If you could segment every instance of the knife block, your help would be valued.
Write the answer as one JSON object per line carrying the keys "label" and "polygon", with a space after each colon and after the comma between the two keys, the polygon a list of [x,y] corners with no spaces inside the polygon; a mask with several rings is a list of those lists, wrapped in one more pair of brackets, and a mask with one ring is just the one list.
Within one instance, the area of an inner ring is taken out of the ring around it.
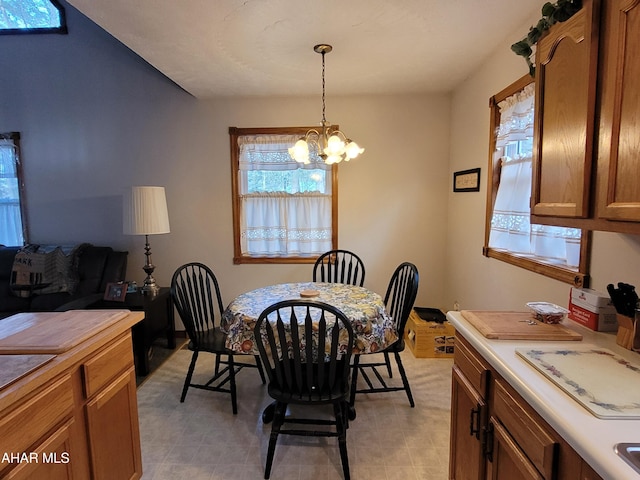
{"label": "knife block", "polygon": [[618,322],[618,330],[616,338],[616,343],[621,346],[627,349],[632,350],[636,333],[636,323],[634,318],[619,314],[616,314]]}

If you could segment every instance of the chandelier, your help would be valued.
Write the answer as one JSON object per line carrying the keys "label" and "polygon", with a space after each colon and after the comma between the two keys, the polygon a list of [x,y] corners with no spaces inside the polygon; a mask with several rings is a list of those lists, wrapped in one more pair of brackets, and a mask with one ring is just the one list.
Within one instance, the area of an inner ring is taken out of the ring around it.
{"label": "chandelier", "polygon": [[288,149],[291,158],[301,163],[308,164],[310,163],[309,157],[310,147],[314,148],[326,164],[340,163],[342,161],[348,161],[353,158],[364,152],[364,148],[359,147],[359,145],[347,137],[340,130],[333,128],[331,124],[326,121],[325,114],[325,54],[332,51],[332,46],[327,44],[314,45],[314,51],[322,55],[322,118],[320,131],[313,129],[307,131],[304,137],[300,138],[293,147]]}

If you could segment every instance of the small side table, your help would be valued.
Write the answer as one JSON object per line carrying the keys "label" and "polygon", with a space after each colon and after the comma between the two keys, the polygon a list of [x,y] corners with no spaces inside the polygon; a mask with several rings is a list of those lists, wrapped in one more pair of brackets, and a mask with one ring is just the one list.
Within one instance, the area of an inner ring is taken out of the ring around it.
{"label": "small side table", "polygon": [[91,308],[127,309],[133,311],[144,311],[146,317],[132,328],[133,344],[137,370],[137,374],[143,376],[149,374],[149,363],[148,350],[155,339],[161,336],[166,336],[168,349],[176,349],[174,309],[169,287],[162,287],[156,294],[144,293],[140,290],[126,294],[124,302],[109,301],[103,300],[94,304]]}

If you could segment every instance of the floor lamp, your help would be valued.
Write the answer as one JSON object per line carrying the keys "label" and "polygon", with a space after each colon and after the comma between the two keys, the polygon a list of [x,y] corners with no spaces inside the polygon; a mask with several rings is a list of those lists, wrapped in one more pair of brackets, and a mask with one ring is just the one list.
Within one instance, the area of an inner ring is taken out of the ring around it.
{"label": "floor lamp", "polygon": [[143,269],[147,275],[142,288],[143,293],[157,293],[159,288],[153,276],[155,268],[152,262],[149,235],[170,233],[168,213],[164,187],[150,186],[134,186],[128,190],[123,199],[123,233],[127,235],[145,235],[145,250],[146,262]]}

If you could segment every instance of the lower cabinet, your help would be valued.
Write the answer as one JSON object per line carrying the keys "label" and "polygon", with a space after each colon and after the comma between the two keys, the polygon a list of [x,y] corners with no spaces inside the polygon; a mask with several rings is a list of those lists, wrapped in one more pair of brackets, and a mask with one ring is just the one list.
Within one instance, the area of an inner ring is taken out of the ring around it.
{"label": "lower cabinet", "polygon": [[487,397],[490,366],[470,348],[466,342],[456,342],[455,357],[456,362],[452,370],[452,397],[450,447],[450,479],[466,479],[483,480],[485,476],[485,459],[488,410]]}
{"label": "lower cabinet", "polygon": [[130,369],[107,387],[88,403],[86,408],[89,437],[90,455],[95,480],[126,479],[140,478],[141,473],[138,420],[136,398],[135,394],[136,386],[136,379],[134,370]]}
{"label": "lower cabinet", "polygon": [[0,410],[0,454],[10,455],[0,463],[0,478],[15,480],[90,480],[135,480],[142,477],[142,469],[136,391],[136,381],[132,348],[131,333],[127,331],[106,344],[96,345],[94,349],[80,351],[76,358],[70,351],[70,367],[24,397],[15,398],[9,407]]}
{"label": "lower cabinet", "polygon": [[491,417],[489,425],[489,430],[491,438],[491,443],[489,451],[487,452],[488,460],[488,478],[495,479],[499,478],[510,479],[535,480],[542,480],[545,478],[538,471],[509,433],[496,418]]}
{"label": "lower cabinet", "polygon": [[[495,464],[495,456],[496,446],[503,448],[509,447],[508,451],[512,452],[511,458],[519,461],[517,465],[522,472],[540,472],[539,476],[526,475],[522,478],[532,478],[549,479],[554,478],[555,463],[558,457],[559,444],[553,436],[552,431],[547,428],[530,408],[515,392],[511,392],[509,387],[502,379],[495,379],[493,383],[492,422],[489,429],[489,439],[493,435],[493,449],[487,448],[490,463]],[[487,440],[491,448],[491,440]]]}
{"label": "lower cabinet", "polygon": [[592,468],[589,464],[583,461],[582,463],[581,476],[581,480],[602,480],[602,479]]}
{"label": "lower cabinet", "polygon": [[52,480],[67,480],[75,478],[71,463],[70,453],[72,450],[70,443],[71,431],[70,425],[74,421],[70,420],[65,423],[48,437],[36,448],[28,453],[30,460],[21,461],[16,468],[10,470],[7,474],[2,476],[3,479],[10,480],[23,480],[44,478]]}
{"label": "lower cabinet", "polygon": [[481,432],[482,419],[486,414],[487,406],[483,398],[473,388],[458,368],[454,366],[452,376],[452,410],[461,413],[451,418],[451,446],[450,461],[452,478],[466,478],[480,479],[484,478],[484,451],[480,436]]}
{"label": "lower cabinet", "polygon": [[69,480],[75,478],[72,467],[71,460],[71,454],[74,453],[70,443],[71,433],[71,426],[74,420],[69,420],[57,429],[36,448],[27,454],[34,460],[20,462],[17,467],[9,471],[8,475],[1,477],[7,480],[20,480],[37,479],[60,480]]}
{"label": "lower cabinet", "polygon": [[512,387],[493,370],[479,353],[457,331],[452,381],[450,465],[449,479],[454,480],[602,480],[564,440],[535,411]]}

